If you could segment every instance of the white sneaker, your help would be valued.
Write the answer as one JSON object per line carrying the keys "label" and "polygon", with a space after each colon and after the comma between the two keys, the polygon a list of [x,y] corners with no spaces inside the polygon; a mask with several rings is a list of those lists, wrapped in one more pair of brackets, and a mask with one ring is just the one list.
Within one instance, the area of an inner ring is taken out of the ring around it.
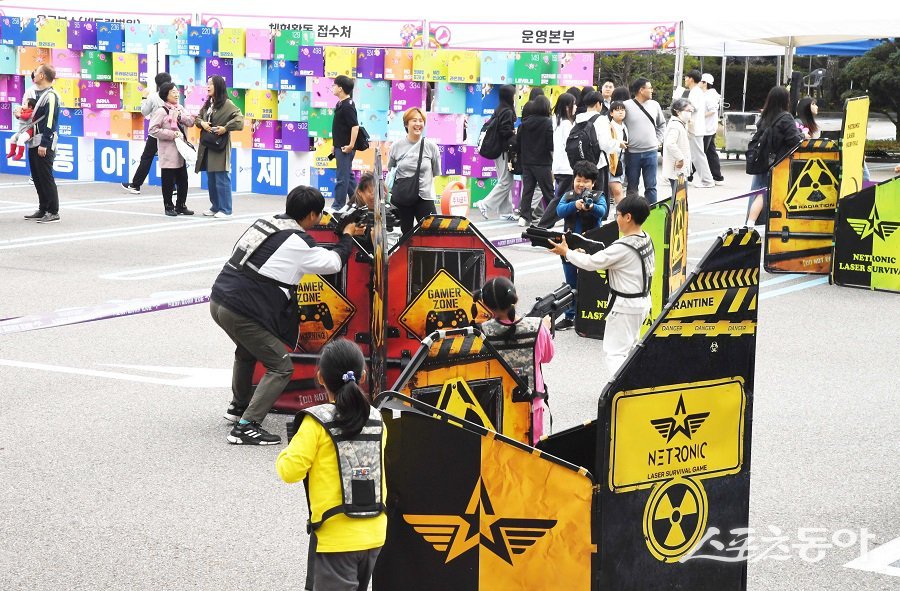
{"label": "white sneaker", "polygon": [[221,211],[217,211],[213,216],[214,218],[219,219],[224,219],[231,218],[231,214],[226,214]]}
{"label": "white sneaker", "polygon": [[515,214],[509,213],[511,214],[504,214],[500,216],[501,221],[502,220],[515,222],[518,218]]}
{"label": "white sneaker", "polygon": [[475,205],[476,206],[481,216],[485,219],[489,219],[489,216],[484,205],[480,202]]}
{"label": "white sneaker", "polygon": [[519,217],[518,220],[518,226],[522,227],[526,227],[530,224],[526,221],[524,217]]}
{"label": "white sneaker", "polygon": [[216,214],[217,213],[212,210],[206,210],[208,211],[204,211],[202,215],[208,217],[214,217]]}
{"label": "white sneaker", "polygon": [[719,186],[723,186],[725,185],[725,181],[723,180],[719,180],[721,181],[714,181],[714,185]]}

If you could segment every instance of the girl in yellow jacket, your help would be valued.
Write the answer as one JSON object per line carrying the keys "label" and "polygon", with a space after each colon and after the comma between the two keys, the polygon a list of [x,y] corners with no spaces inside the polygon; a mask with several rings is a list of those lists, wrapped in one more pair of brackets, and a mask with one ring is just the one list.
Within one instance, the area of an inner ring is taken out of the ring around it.
{"label": "girl in yellow jacket", "polygon": [[344,338],[329,343],[322,351],[316,376],[329,397],[329,403],[306,409],[296,434],[276,460],[276,469],[284,482],[293,483],[305,479],[310,510],[311,552],[306,587],[321,591],[366,591],[377,557],[385,541],[387,520],[384,508],[386,489],[383,471],[383,454],[387,436],[379,413],[358,386],[365,381],[365,360],[358,346]]}

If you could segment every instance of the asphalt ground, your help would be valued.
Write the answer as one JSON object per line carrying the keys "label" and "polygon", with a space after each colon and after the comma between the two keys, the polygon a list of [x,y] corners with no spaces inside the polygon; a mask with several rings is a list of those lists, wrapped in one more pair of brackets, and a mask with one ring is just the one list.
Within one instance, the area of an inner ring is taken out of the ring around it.
{"label": "asphalt ground", "polygon": [[[207,304],[0,335],[0,590],[28,590],[297,588],[306,572],[306,505],[301,485],[284,485],[275,474],[274,459],[282,446],[259,448],[227,445],[228,426],[220,416],[228,404],[232,344],[210,318]],[[888,590],[900,587],[900,499],[897,458],[900,454],[900,404],[896,395],[900,295],[829,286],[821,277],[762,274],[752,442],[751,526],[753,535],[748,588],[754,591],[791,589]],[[192,189],[187,205],[199,213],[192,218],[165,218],[157,188],[146,186],[141,196],[126,195],[116,184],[70,183],[60,185],[62,223],[44,226],[21,219],[36,208],[34,188],[21,177],[0,176],[0,319],[60,312],[101,316],[122,306],[192,298],[207,291],[238,236],[257,216],[282,210],[282,197],[236,194],[234,219],[223,221],[198,216],[208,202],[204,191]],[[543,369],[551,391],[556,431],[596,417],[596,399],[608,377],[598,341],[582,339],[569,330],[556,336],[556,359]],[[742,162],[724,161],[726,185],[690,193],[689,264],[696,264],[721,230],[744,222],[743,201],[703,205],[748,191]],[[521,244],[501,249],[514,265],[521,299],[527,303],[564,281],[558,258]],[[475,213],[477,226],[492,239],[517,235],[520,229],[507,222],[481,221]],[[870,550],[881,547],[860,570],[843,566],[859,557],[863,532]],[[826,537],[820,561],[802,542],[811,537]],[[270,415],[265,425],[283,435],[285,415]],[[888,178],[894,165],[874,165],[874,179]]]}

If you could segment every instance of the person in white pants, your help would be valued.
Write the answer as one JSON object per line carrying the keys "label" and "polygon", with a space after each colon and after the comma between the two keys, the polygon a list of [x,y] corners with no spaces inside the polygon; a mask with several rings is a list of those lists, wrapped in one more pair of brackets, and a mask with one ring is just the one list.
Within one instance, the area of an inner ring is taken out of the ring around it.
{"label": "person in white pants", "polygon": [[633,346],[638,342],[641,326],[649,313],[651,305],[650,284],[654,267],[654,252],[651,239],[642,229],[642,225],[649,215],[649,203],[641,196],[627,196],[617,204],[616,219],[622,237],[593,255],[568,249],[564,236],[550,251],[578,267],[589,271],[606,270],[610,287],[610,297],[603,342],[603,347],[611,379],[626,360]]}
{"label": "person in white pants", "polygon": [[694,113],[688,128],[690,144],[691,160],[694,168],[693,185],[697,188],[709,188],[715,185],[705,151],[704,139],[706,131],[705,115],[706,111],[706,100],[704,88],[700,83],[703,75],[697,70],[691,70],[685,77],[684,82],[689,91],[688,98],[694,109]]}

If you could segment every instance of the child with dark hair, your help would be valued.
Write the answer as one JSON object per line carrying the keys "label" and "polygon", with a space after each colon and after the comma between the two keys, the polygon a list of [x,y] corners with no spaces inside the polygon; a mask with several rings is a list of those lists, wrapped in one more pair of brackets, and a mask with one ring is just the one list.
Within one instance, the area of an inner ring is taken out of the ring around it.
{"label": "child with dark hair", "polygon": [[649,203],[641,196],[627,196],[617,205],[616,218],[621,237],[606,248],[592,255],[568,249],[565,237],[550,250],[576,267],[590,271],[606,270],[610,289],[603,346],[611,379],[626,359],[631,349],[638,341],[641,326],[651,307],[650,286],[654,265],[654,250],[650,237],[642,231],[642,225],[649,215]]}
{"label": "child with dark hair", "polygon": [[23,158],[27,144],[34,134],[34,124],[31,120],[37,101],[33,98],[28,98],[17,117],[20,122],[18,131],[11,137],[11,145],[7,157],[17,161]]}
{"label": "child with dark hair", "polygon": [[532,403],[532,443],[536,444],[543,434],[544,399],[548,396],[540,365],[551,361],[554,355],[554,346],[550,330],[550,318],[520,317],[515,308],[518,298],[515,286],[509,279],[502,277],[487,280],[477,296],[493,314],[493,318],[483,323],[480,328],[488,340],[500,353],[509,365],[520,375],[526,376],[534,397]]}
{"label": "child with dark hair", "polygon": [[[605,218],[607,207],[606,199],[602,192],[595,192],[593,188],[600,173],[594,163],[583,160],[575,163],[573,167],[573,189],[564,195],[557,206],[557,215],[564,220],[564,228],[566,232],[582,233],[597,227],[600,221]],[[563,258],[562,264],[566,281],[573,289],[577,289],[577,268]],[[566,312],[564,317],[556,326],[556,330],[567,330],[574,326],[575,309],[574,304]]]}
{"label": "child with dark hair", "polygon": [[370,405],[369,397],[359,388],[366,378],[365,359],[357,344],[345,339],[336,339],[322,349],[316,377],[326,392],[329,402],[298,412],[299,427],[289,444],[276,459],[276,470],[284,482],[291,484],[305,479],[310,514],[309,525],[311,536],[307,583],[314,582],[313,589],[344,589],[367,590],[377,557],[386,539],[387,517],[385,513],[386,486],[383,467],[383,452],[387,436],[380,412]]}
{"label": "child with dark hair", "polygon": [[624,102],[619,100],[614,100],[610,103],[609,112],[609,142],[603,142],[604,147],[608,150],[607,154],[608,168],[608,186],[610,195],[610,215],[615,206],[624,196],[623,186],[625,175],[624,169],[625,151],[627,147],[628,133],[625,123],[626,109]]}

